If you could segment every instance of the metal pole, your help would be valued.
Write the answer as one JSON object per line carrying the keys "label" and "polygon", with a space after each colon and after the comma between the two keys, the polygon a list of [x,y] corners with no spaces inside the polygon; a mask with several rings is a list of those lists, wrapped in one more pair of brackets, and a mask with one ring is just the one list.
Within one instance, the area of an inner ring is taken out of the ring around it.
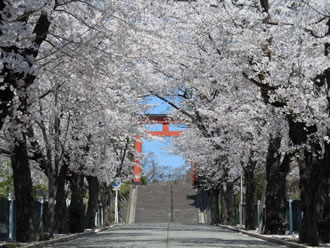
{"label": "metal pole", "polygon": [[257,225],[259,225],[260,219],[259,221],[260,215],[260,200],[258,200],[257,205]]}
{"label": "metal pole", "polygon": [[95,225],[97,228],[98,224],[98,213],[96,210],[95,219]]}
{"label": "metal pole", "polygon": [[14,211],[13,207],[14,201],[13,194],[11,193],[9,193],[8,198],[9,202],[10,200],[9,216],[9,240],[13,240],[14,228],[14,216],[13,209]]}
{"label": "metal pole", "polygon": [[41,207],[40,212],[40,224],[39,229],[40,227],[40,233],[43,233],[43,207],[44,199],[42,195],[40,198]]}
{"label": "metal pole", "polygon": [[102,220],[101,206],[100,203],[98,206],[99,218],[99,226],[103,225],[101,224]]}
{"label": "metal pole", "polygon": [[100,213],[100,225],[103,226],[103,207],[101,204]]}
{"label": "metal pole", "polygon": [[243,223],[243,178],[241,173],[241,182],[240,197],[239,215],[240,219],[239,227],[241,230]]}
{"label": "metal pole", "polygon": [[115,193],[116,191],[115,202],[115,223],[116,223],[120,222],[118,220],[118,192],[116,189]]}
{"label": "metal pole", "polygon": [[289,203],[289,220],[290,234],[293,234],[293,225],[292,210],[292,199],[290,196]]}

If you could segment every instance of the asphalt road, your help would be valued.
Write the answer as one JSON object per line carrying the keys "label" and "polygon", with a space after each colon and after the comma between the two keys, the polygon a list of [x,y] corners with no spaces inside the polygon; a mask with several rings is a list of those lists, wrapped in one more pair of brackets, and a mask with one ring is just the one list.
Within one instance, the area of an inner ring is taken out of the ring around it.
{"label": "asphalt road", "polygon": [[215,226],[203,225],[198,224],[194,225],[188,224],[190,225],[171,223],[165,223],[161,224],[137,224],[120,226],[110,230],[105,231],[68,242],[60,243],[47,247],[68,248],[128,248],[132,247],[137,248],[170,248],[193,247],[205,248],[222,247],[256,247],[260,248],[273,247],[280,247],[279,245],[270,243],[235,232]]}

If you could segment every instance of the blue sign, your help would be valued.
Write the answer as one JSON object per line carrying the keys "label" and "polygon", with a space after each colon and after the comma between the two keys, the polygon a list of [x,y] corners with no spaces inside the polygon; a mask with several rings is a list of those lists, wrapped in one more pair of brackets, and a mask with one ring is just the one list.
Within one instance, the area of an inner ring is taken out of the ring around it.
{"label": "blue sign", "polygon": [[113,184],[113,189],[116,190],[120,190],[121,182],[122,181],[116,180]]}
{"label": "blue sign", "polygon": [[115,187],[120,187],[121,183],[120,181],[116,181],[113,185]]}

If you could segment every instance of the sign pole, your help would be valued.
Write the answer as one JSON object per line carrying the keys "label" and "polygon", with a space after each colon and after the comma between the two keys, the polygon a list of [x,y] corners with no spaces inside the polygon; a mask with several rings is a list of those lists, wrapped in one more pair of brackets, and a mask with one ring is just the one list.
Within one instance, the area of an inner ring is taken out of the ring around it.
{"label": "sign pole", "polygon": [[117,225],[118,221],[118,190],[114,191],[116,192],[115,201],[115,222]]}
{"label": "sign pole", "polygon": [[119,222],[118,205],[118,191],[120,190],[121,182],[120,178],[116,178],[116,179],[113,185],[113,190],[114,190],[116,195],[115,196],[115,223],[118,224]]}

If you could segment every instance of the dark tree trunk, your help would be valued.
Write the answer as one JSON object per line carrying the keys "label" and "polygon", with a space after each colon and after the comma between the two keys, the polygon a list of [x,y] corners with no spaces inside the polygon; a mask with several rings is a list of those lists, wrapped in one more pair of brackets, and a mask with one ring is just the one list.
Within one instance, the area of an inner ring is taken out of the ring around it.
{"label": "dark tree trunk", "polygon": [[284,234],[286,229],[286,207],[287,203],[286,194],[286,178],[290,168],[289,165],[289,156],[286,154],[281,164],[281,154],[277,154],[281,144],[281,137],[270,138],[266,163],[266,178],[267,182],[266,191],[266,199],[265,203],[266,207],[266,218],[265,222],[264,233],[269,234]]}
{"label": "dark tree trunk", "polygon": [[[307,243],[312,246],[318,246],[320,241],[319,232],[319,225],[324,205],[321,199],[322,195],[320,191],[320,187],[323,175],[322,174],[323,169],[321,164],[317,164],[313,163],[309,164],[305,161],[300,163],[300,184],[299,184],[301,191],[301,208],[303,212],[303,217],[302,226],[299,237],[301,243]],[[311,153],[310,155],[305,154],[305,160],[308,159],[313,160]],[[305,164],[303,167],[302,164]]]}
{"label": "dark tree trunk", "polygon": [[[305,150],[305,161],[300,163],[300,184],[299,184],[301,191],[301,208],[304,213],[302,227],[300,233],[300,242],[307,243],[312,246],[315,246],[319,245],[320,240],[328,240],[330,227],[329,224],[329,211],[326,207],[328,203],[329,196],[328,188],[329,190],[329,149],[321,161]],[[319,149],[321,148],[314,147],[314,149]]]}
{"label": "dark tree trunk", "polygon": [[50,237],[52,237],[54,232],[54,226],[55,210],[55,206],[56,188],[57,188],[56,181],[56,176],[51,164],[49,164],[48,169],[48,196],[49,200],[48,205],[48,218],[49,222],[48,231],[50,235]]}
{"label": "dark tree trunk", "polygon": [[209,206],[210,204],[211,214],[211,224],[218,224],[220,219],[219,218],[219,190],[214,188],[211,188],[208,192]]}
{"label": "dark tree trunk", "polygon": [[58,233],[67,233],[69,232],[68,219],[68,211],[66,203],[66,196],[65,189],[66,175],[68,167],[67,163],[61,167],[61,168],[59,173],[57,186],[56,199],[55,211],[56,215],[56,229]]}
{"label": "dark tree trunk", "polygon": [[85,220],[86,222],[85,227],[89,229],[95,227],[95,217],[97,210],[98,206],[99,192],[99,183],[97,177],[90,176],[86,176],[87,179],[89,187],[89,193],[88,208]]}
{"label": "dark tree trunk", "polygon": [[227,182],[224,190],[223,186],[220,190],[221,210],[221,222],[225,225],[235,225],[235,213],[234,194],[234,182]]}
{"label": "dark tree trunk", "polygon": [[111,186],[106,184],[107,183],[102,183],[100,190],[100,197],[101,201],[104,211],[104,225],[107,226],[111,225],[113,221],[112,204],[113,200],[112,202],[113,195]]}
{"label": "dark tree trunk", "polygon": [[[32,190],[32,181],[27,148],[27,143],[26,132],[28,123],[23,122],[23,121],[11,111],[11,117],[12,119],[10,124],[14,126],[18,125],[22,130],[20,134],[18,130],[11,130],[11,126],[8,126],[14,140],[13,145],[11,157],[12,164],[14,185],[16,202],[16,240],[20,242],[25,242],[32,241],[36,239],[34,224],[35,223],[34,214],[34,202]],[[18,107],[19,112],[21,112],[25,118],[28,118],[27,114],[28,112],[27,95],[20,96],[20,103]]]}
{"label": "dark tree trunk", "polygon": [[246,192],[246,203],[245,210],[246,208],[245,229],[248,230],[254,230],[255,228],[255,211],[254,207],[255,199],[254,200],[255,186],[256,182],[255,179],[255,175],[256,161],[252,161],[250,157],[249,162],[249,163],[245,169],[244,167],[244,173]]}
{"label": "dark tree trunk", "polygon": [[[326,198],[326,203],[324,207],[324,211],[319,225],[319,230],[320,240],[325,243],[330,243],[330,203],[330,196],[329,194]],[[327,192],[330,192],[330,183],[328,180]]]}
{"label": "dark tree trunk", "polygon": [[324,157],[324,163],[328,165],[327,168],[327,179],[323,185],[323,192],[325,192],[326,203],[325,203],[323,215],[322,215],[319,227],[319,232],[321,241],[325,243],[329,243],[330,241],[330,190],[330,144],[325,144],[325,149],[326,153]]}
{"label": "dark tree trunk", "polygon": [[11,156],[13,172],[14,184],[16,203],[16,241],[21,242],[27,242],[32,241],[36,239],[34,224],[34,200],[32,194],[32,184],[31,173],[29,165],[26,142],[26,137],[22,133],[23,139],[17,140],[16,139],[13,150],[13,155]]}
{"label": "dark tree trunk", "polygon": [[69,229],[70,233],[76,233],[83,232],[84,230],[84,221],[85,211],[83,202],[84,192],[84,176],[73,173],[73,174],[70,181],[71,183],[71,192],[72,190],[71,202],[69,208]]}
{"label": "dark tree trunk", "polygon": [[[324,212],[328,192],[325,192],[329,179],[329,145],[325,146],[327,150],[323,158],[319,159],[315,154],[322,153],[322,147],[317,143],[312,143],[310,150],[305,149],[300,153],[301,159],[299,162],[300,176],[300,181],[299,185],[301,192],[301,208],[303,212],[303,219],[302,226],[299,237],[301,243],[306,243],[312,246],[318,246],[320,241],[320,233],[328,232],[329,228],[328,226],[320,226],[322,216]],[[290,137],[294,145],[300,145],[306,143],[308,134],[309,135],[317,132],[317,126],[308,126],[304,123],[294,121],[289,119],[290,133]]]}

